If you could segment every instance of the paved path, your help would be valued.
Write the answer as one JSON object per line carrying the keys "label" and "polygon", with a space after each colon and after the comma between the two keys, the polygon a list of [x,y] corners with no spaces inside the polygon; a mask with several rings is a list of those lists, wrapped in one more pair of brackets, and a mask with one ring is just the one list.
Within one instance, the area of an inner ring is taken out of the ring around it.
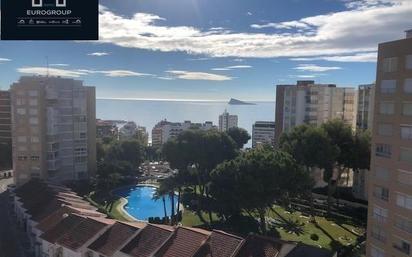
{"label": "paved path", "polygon": [[15,221],[11,215],[11,212],[9,204],[9,195],[6,189],[9,184],[13,183],[13,179],[2,179],[0,182],[0,257],[28,257],[24,250],[19,237],[22,234],[16,229]]}

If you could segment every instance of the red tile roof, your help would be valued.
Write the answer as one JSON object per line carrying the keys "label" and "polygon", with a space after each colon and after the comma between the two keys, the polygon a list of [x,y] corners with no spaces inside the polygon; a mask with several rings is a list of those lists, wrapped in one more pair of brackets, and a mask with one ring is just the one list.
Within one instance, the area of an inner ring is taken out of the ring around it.
{"label": "red tile roof", "polygon": [[253,236],[247,237],[246,242],[242,246],[239,251],[236,257],[277,257],[280,251],[281,251],[282,245],[279,241],[264,237],[251,235]]}
{"label": "red tile roof", "polygon": [[193,257],[231,257],[240,247],[244,241],[243,238],[239,237],[220,231],[214,230],[206,242],[206,243],[202,245],[198,252]]}
{"label": "red tile roof", "polygon": [[[74,250],[76,250],[81,247],[105,228],[109,223],[104,223],[95,219],[82,217],[82,221],[71,229],[58,238],[56,242],[60,245],[68,248]],[[76,215],[70,215],[73,216],[78,216]]]}
{"label": "red tile roof", "polygon": [[40,238],[47,241],[51,243],[56,243],[57,240],[66,233],[82,222],[84,219],[83,217],[75,215],[69,215],[69,216],[60,221],[57,225],[50,229],[40,236]]}
{"label": "red tile roof", "polygon": [[116,222],[113,226],[110,227],[107,231],[91,244],[88,248],[100,254],[107,256],[112,256],[118,249],[124,245],[126,241],[140,229],[135,226],[131,226],[120,222]]}
{"label": "red tile roof", "polygon": [[158,226],[149,224],[143,228],[125,247],[121,249],[121,252],[125,253],[131,256],[138,257],[149,257],[153,255],[158,248],[164,244],[173,232],[173,230],[164,226]]}
{"label": "red tile roof", "polygon": [[173,235],[161,248],[155,255],[159,257],[192,257],[199,249],[205,242],[209,238],[210,232],[203,230],[186,228],[184,227],[178,227]]}

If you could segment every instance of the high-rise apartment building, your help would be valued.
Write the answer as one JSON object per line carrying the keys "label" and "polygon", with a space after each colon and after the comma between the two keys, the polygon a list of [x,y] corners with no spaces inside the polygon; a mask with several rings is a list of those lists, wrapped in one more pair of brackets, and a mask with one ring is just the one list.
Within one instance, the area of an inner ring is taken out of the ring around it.
{"label": "high-rise apartment building", "polygon": [[274,146],[275,142],[275,122],[265,121],[258,121],[253,125],[252,134],[252,147],[254,148],[260,145],[264,145],[267,144],[273,146]]}
{"label": "high-rise apartment building", "polygon": [[16,184],[20,185],[33,178],[41,178],[57,182],[72,180],[87,179],[96,172],[96,122],[95,99],[95,88],[83,86],[82,81],[57,77],[46,77],[34,76],[32,77],[21,77],[19,81],[11,85],[11,89],[13,144],[13,162]]}
{"label": "high-rise apartment building", "polygon": [[11,141],[11,109],[10,96],[10,92],[8,91],[0,91],[0,143],[9,144]]}
{"label": "high-rise apartment building", "polygon": [[225,109],[224,113],[219,116],[219,131],[224,132],[234,127],[238,127],[238,116],[236,115],[230,115]]}
{"label": "high-rise apartment building", "polygon": [[361,85],[358,87],[357,100],[357,108],[356,125],[357,129],[364,130],[370,129],[372,128],[373,118],[374,102],[374,98],[375,84],[370,84],[366,85]]}
{"label": "high-rise apartment building", "polygon": [[184,131],[191,129],[196,129],[205,131],[213,129],[218,129],[213,124],[213,122],[208,121],[204,123],[193,123],[190,121],[184,121],[183,123],[179,122],[171,122],[164,120],[156,124],[152,131],[152,146],[158,147],[162,145],[172,138],[174,138]]}
{"label": "high-rise apartment building", "polygon": [[410,256],[412,252],[411,248],[412,240],[412,37],[401,40],[379,44],[377,76],[376,81],[374,117],[372,133],[372,147],[371,170],[369,177],[369,202],[367,248],[367,257],[397,257]]}
{"label": "high-rise apartment building", "polygon": [[356,92],[354,88],[344,88],[331,84],[316,84],[315,81],[298,81],[296,85],[278,85],[276,91],[276,142],[278,142],[281,134],[289,131],[296,126],[306,124],[319,125],[333,119],[340,119],[349,125],[354,126],[355,120]]}

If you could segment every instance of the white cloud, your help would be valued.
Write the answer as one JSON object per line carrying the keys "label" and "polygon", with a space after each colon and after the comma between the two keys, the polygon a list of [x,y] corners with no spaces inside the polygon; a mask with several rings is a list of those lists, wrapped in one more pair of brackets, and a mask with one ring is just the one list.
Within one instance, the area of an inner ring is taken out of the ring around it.
{"label": "white cloud", "polygon": [[61,67],[67,67],[70,65],[68,64],[58,63],[56,64],[50,64],[50,66]]}
{"label": "white cloud", "polygon": [[163,80],[175,80],[175,78],[171,77],[167,77],[159,76],[156,78]]}
{"label": "white cloud", "polygon": [[202,72],[185,71],[175,70],[168,70],[170,71],[165,71],[177,77],[176,78],[187,80],[199,80],[218,81],[224,81],[231,80],[234,78],[226,76],[217,74]]}
{"label": "white cloud", "polygon": [[332,56],[309,57],[299,58],[291,58],[291,60],[296,61],[312,61],[321,60],[337,62],[376,62],[377,60],[377,53],[375,52],[372,52],[368,53],[359,53],[352,55]]}
{"label": "white cloud", "polygon": [[282,29],[294,29],[292,28],[299,29],[308,29],[312,27],[308,24],[304,22],[300,21],[288,21],[286,22],[274,23],[260,24],[262,25],[256,24],[252,24],[251,27],[257,29],[269,28]]}
{"label": "white cloud", "polygon": [[235,69],[243,69],[252,68],[252,66],[248,65],[237,65],[233,66],[230,66],[222,68],[214,68],[211,70],[220,71],[227,71]]}
{"label": "white cloud", "polygon": [[9,62],[13,60],[6,58],[5,58],[0,58],[0,63],[5,62]]}
{"label": "white cloud", "polygon": [[294,68],[295,69],[301,71],[319,72],[322,72],[334,70],[339,70],[343,68],[339,67],[335,67],[325,66],[320,66],[313,64],[301,64]]}
{"label": "white cloud", "polygon": [[249,16],[253,16],[253,13],[249,11],[249,12],[246,13],[248,17]]}
{"label": "white cloud", "polygon": [[79,69],[73,70],[56,68],[38,67],[23,67],[17,69],[18,72],[28,74],[44,76],[48,75],[53,76],[59,76],[63,77],[76,78],[93,74],[102,74],[108,77],[134,77],[149,76],[153,76],[150,74],[142,73],[126,70],[105,70],[101,71],[97,70]]}
{"label": "white cloud", "polygon": [[382,0],[374,5],[365,5],[361,8],[355,9],[350,8],[343,11],[308,17],[297,20],[278,22],[276,26],[292,28],[288,33],[281,32],[277,33],[249,32],[232,32],[216,30],[204,30],[189,26],[168,26],[163,18],[156,15],[145,13],[137,13],[131,17],[119,15],[104,7],[100,8],[100,43],[111,43],[121,47],[145,49],[164,52],[179,51],[191,54],[212,57],[257,58],[294,57],[331,56],[352,55],[356,53],[376,51],[378,43],[397,39],[403,37],[403,31],[410,27],[410,16],[412,12],[412,0]]}
{"label": "white cloud", "polygon": [[93,52],[95,53],[90,53],[87,55],[91,56],[95,56],[100,57],[110,55],[110,53],[104,52]]}

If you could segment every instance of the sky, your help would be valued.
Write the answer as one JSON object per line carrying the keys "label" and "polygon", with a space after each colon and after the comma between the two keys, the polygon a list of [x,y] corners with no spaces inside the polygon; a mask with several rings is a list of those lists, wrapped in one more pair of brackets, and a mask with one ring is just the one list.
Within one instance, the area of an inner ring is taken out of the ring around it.
{"label": "sky", "polygon": [[86,85],[95,86],[98,98],[141,99],[226,100],[230,98],[259,101],[275,101],[275,84],[294,84],[298,80],[314,80],[320,83],[332,83],[342,86],[356,87],[361,84],[371,83],[375,80],[377,47],[379,43],[403,38],[405,30],[412,28],[412,0],[173,0],[100,0],[99,12],[100,36],[98,41],[0,41],[0,89],[6,89],[22,75],[46,75],[49,62],[49,74],[83,80]]}

